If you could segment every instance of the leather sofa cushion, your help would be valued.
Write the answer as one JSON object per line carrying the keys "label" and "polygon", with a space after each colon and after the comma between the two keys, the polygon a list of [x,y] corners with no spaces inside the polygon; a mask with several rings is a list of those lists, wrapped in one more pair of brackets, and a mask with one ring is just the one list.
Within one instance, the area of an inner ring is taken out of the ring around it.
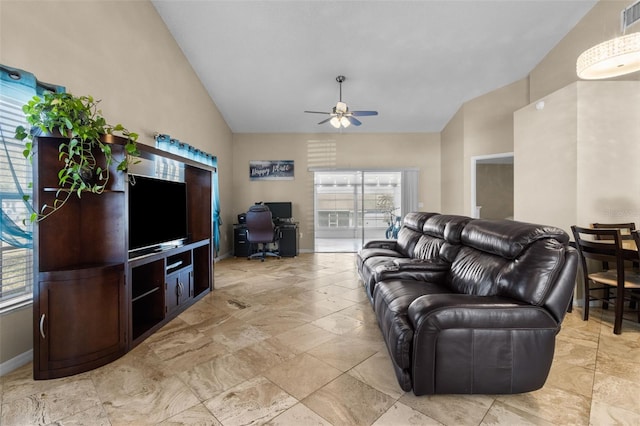
{"label": "leather sofa cushion", "polygon": [[509,259],[514,259],[527,247],[537,240],[553,238],[564,244],[568,244],[569,238],[568,234],[559,228],[513,221],[476,219],[469,222],[462,231],[461,244],[468,246]]}
{"label": "leather sofa cushion", "polygon": [[387,245],[379,243],[369,246],[371,247],[366,247],[359,250],[356,256],[356,264],[358,271],[362,272],[365,268],[364,269],[364,265],[369,259],[374,258],[380,256],[387,258],[403,257],[403,255],[395,249],[396,247],[396,241],[390,241]]}
{"label": "leather sofa cushion", "polygon": [[445,241],[444,239],[425,234],[420,237],[414,248],[413,253],[413,257],[417,259],[426,260],[435,259],[439,258],[440,250]]}
{"label": "leather sofa cushion", "polygon": [[[370,298],[373,298],[375,283],[382,281],[397,280],[413,280],[433,282],[445,282],[450,267],[449,263],[438,260],[426,260],[406,258],[399,258],[395,259],[387,258],[388,259],[373,266],[369,262],[367,265],[370,272],[367,290],[370,294]],[[377,259],[370,259],[372,261]]]}
{"label": "leather sofa cushion", "polygon": [[449,283],[453,292],[463,294],[483,296],[498,295],[498,288],[495,284],[498,280],[498,276],[509,260],[492,254],[483,252],[467,246],[461,246],[457,255],[451,266],[450,279]]}
{"label": "leather sofa cushion", "polygon": [[[565,262],[566,250],[564,245],[555,240],[545,239],[535,241],[524,250],[517,259],[509,259],[485,252],[463,245],[451,267],[450,286],[455,293],[484,296],[500,296],[536,306],[541,306],[545,304],[563,269]],[[565,305],[560,310],[566,309]]]}
{"label": "leather sofa cushion", "polygon": [[423,227],[425,222],[431,217],[439,215],[438,213],[426,212],[410,212],[405,215],[403,219],[402,226],[417,231],[422,232]]}
{"label": "leather sofa cushion", "polygon": [[459,243],[462,230],[467,223],[472,219],[466,216],[452,215],[438,215],[430,217],[426,220],[422,229],[423,233],[430,236],[445,239],[452,243]]}
{"label": "leather sofa cushion", "polygon": [[374,310],[393,362],[401,369],[409,369],[411,365],[411,356],[413,336],[413,328],[410,324],[407,315],[409,305],[417,298],[427,294],[448,293],[449,290],[433,283],[411,280],[391,280],[377,283],[374,289]]}
{"label": "leather sofa cushion", "polygon": [[387,270],[397,270],[397,266],[393,262],[398,259],[408,259],[404,257],[400,257],[399,253],[395,252],[397,255],[379,255],[368,258],[365,262],[360,273],[362,281],[370,299],[373,300],[373,292],[375,284],[380,280],[377,277],[377,271],[381,271],[383,273]]}
{"label": "leather sofa cushion", "polygon": [[407,227],[402,227],[398,234],[398,237],[396,243],[396,250],[404,257],[412,257],[414,250],[416,244],[422,235],[422,232],[413,230]]}

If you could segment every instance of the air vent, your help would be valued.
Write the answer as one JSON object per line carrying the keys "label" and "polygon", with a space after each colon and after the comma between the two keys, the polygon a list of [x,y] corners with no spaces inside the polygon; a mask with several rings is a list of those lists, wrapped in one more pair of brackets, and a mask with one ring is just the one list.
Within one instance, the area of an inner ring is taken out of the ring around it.
{"label": "air vent", "polygon": [[621,18],[622,24],[622,29],[623,33],[628,28],[640,20],[640,0],[632,5],[623,10]]}

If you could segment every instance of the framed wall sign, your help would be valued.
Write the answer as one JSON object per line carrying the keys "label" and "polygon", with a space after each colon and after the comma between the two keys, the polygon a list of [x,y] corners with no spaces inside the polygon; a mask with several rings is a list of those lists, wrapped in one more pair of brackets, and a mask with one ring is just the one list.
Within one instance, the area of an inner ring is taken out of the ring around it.
{"label": "framed wall sign", "polygon": [[250,180],[294,180],[294,160],[250,160],[249,169]]}

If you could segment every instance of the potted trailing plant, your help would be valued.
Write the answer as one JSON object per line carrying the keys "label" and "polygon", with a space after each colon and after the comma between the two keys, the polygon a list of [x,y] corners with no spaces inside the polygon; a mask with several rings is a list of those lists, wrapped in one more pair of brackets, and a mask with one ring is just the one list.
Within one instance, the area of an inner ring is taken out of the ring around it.
{"label": "potted trailing plant", "polygon": [[[120,124],[112,125],[107,123],[101,112],[97,107],[99,101],[90,96],[75,96],[70,93],[45,93],[42,97],[34,96],[22,109],[31,128],[27,130],[24,126],[17,126],[15,133],[17,139],[25,142],[24,156],[30,160],[34,153],[33,138],[37,135],[58,133],[66,139],[59,146],[59,159],[61,167],[58,172],[59,186],[53,205],[43,205],[40,211],[33,211],[29,219],[33,222],[42,220],[62,207],[74,193],[79,199],[84,191],[99,194],[104,191],[110,177],[109,167],[117,161],[117,171],[126,171],[133,158],[139,156],[137,145],[138,134],[131,132]],[[103,141],[104,135],[116,135],[125,138],[123,159],[115,159],[110,144]],[[96,153],[105,158],[96,158]]]}

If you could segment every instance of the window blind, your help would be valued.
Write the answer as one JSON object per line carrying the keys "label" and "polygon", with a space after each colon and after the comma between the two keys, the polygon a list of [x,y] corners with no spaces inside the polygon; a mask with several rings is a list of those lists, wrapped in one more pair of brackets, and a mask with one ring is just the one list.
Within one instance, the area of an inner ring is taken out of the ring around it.
{"label": "window blind", "polygon": [[52,85],[38,81],[33,74],[0,64],[0,313],[32,302],[34,276],[32,225],[28,219],[31,212],[30,202],[31,192],[32,171],[31,164],[23,155],[24,143],[15,138],[15,130],[18,124],[28,128],[22,108],[35,94],[42,94],[46,91],[64,92],[64,87]]}

